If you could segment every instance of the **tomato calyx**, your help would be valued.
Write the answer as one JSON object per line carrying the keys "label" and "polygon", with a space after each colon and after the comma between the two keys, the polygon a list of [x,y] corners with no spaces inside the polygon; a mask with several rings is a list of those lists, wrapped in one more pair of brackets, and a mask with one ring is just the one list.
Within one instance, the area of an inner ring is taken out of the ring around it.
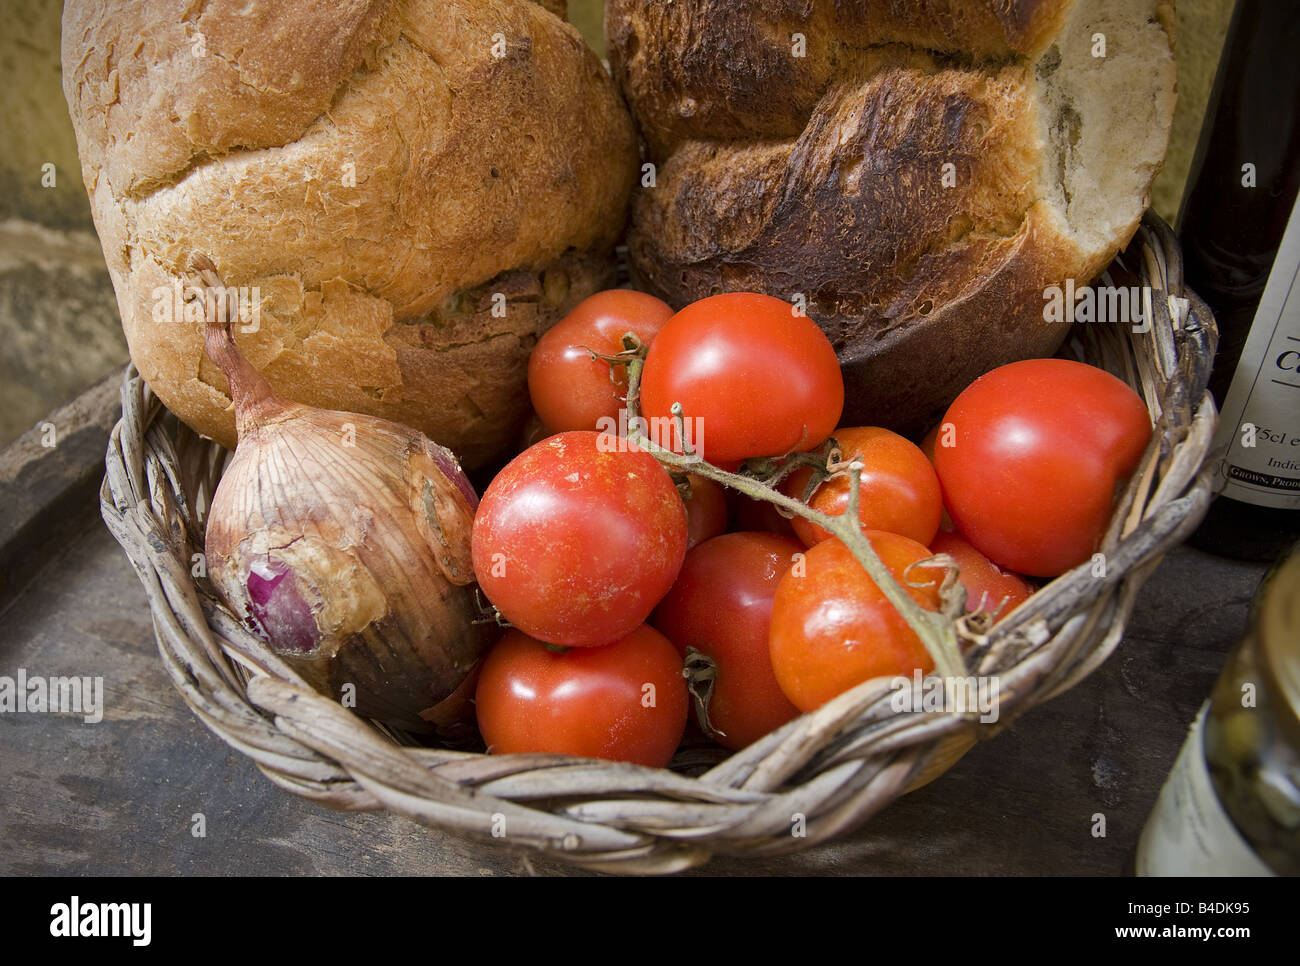
{"label": "tomato calyx", "polygon": [[615,371],[615,367],[626,367],[632,359],[637,358],[644,359],[649,349],[633,332],[629,331],[620,336],[624,347],[620,353],[614,354],[603,354],[585,345],[580,345],[575,347],[587,353],[594,360],[603,361],[611,367],[611,380],[617,384],[618,380]]}
{"label": "tomato calyx", "polygon": [[770,488],[775,488],[801,467],[811,468],[813,484],[805,495],[805,500],[830,474],[829,466],[839,459],[839,446],[833,435],[817,448],[803,452],[791,450],[781,456],[753,458],[744,461],[737,472]]}
{"label": "tomato calyx", "polygon": [[904,582],[911,587],[918,588],[928,586],[933,582],[928,580],[914,581],[910,579],[911,571],[918,568],[933,568],[937,566],[944,568],[944,576],[938,592],[941,600],[941,613],[955,621],[965,614],[966,589],[960,581],[960,568],[955,558],[947,554],[940,553],[908,565],[903,574]]}
{"label": "tomato calyx", "polygon": [[938,592],[941,604],[939,612],[952,621],[964,655],[968,658],[986,646],[988,635],[1010,598],[1004,597],[991,607],[986,607],[970,612],[966,611],[967,589],[961,581],[961,567],[957,559],[947,553],[935,553],[931,557],[917,561],[906,568],[903,575],[903,581],[906,585],[917,588],[929,585],[927,580],[914,581],[909,578],[913,569],[943,567],[944,576]]}
{"label": "tomato calyx", "polygon": [[484,596],[480,587],[474,586],[475,604],[479,615],[470,622],[475,625],[486,624],[494,624],[500,627],[509,629],[513,626],[504,616],[499,609]]}
{"label": "tomato calyx", "polygon": [[687,646],[683,672],[683,676],[686,680],[689,694],[693,700],[701,730],[713,741],[726,737],[725,733],[713,725],[709,717],[709,706],[712,699],[718,672],[718,665],[714,658],[691,646]]}
{"label": "tomato calyx", "polygon": [[981,647],[987,643],[987,635],[994,625],[997,616],[1006,602],[1005,598],[994,611],[988,611],[982,610],[963,615],[957,618],[962,638],[974,647]]}

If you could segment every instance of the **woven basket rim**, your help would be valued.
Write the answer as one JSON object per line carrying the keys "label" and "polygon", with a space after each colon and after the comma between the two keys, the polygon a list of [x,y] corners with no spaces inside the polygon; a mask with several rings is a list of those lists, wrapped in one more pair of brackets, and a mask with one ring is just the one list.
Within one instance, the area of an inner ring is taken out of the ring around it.
{"label": "woven basket rim", "polygon": [[[1207,456],[1217,417],[1206,387],[1217,335],[1210,310],[1183,285],[1180,252],[1168,226],[1148,212],[1134,241],[1112,267],[1132,272],[1156,294],[1148,333],[1116,327],[1089,329],[1084,349],[1138,390],[1152,414],[1155,430],[1140,467],[1123,492],[1100,550],[1106,564],[1100,576],[1087,563],[1052,581],[986,633],[965,626],[968,673],[1000,678],[999,717],[985,724],[972,712],[894,712],[888,678],[866,682],[732,755],[685,748],[667,770],[557,755],[493,755],[419,746],[316,692],[229,613],[190,569],[193,549],[202,550],[201,509],[210,497],[228,454],[171,418],[131,365],[122,385],[123,416],[111,434],[100,501],[105,522],[132,562],[148,596],[160,655],[178,691],[199,719],[233,747],[248,755],[272,781],[299,795],[342,810],[388,810],[431,826],[558,857],[589,868],[620,872],[670,872],[701,865],[713,854],[772,855],[804,850],[855,828],[894,799],[943,770],[975,741],[993,736],[1026,710],[1055,696],[1089,675],[1114,651],[1143,582],[1166,551],[1184,539],[1205,514],[1211,493]],[[802,835],[791,834],[793,816],[802,816]]]}

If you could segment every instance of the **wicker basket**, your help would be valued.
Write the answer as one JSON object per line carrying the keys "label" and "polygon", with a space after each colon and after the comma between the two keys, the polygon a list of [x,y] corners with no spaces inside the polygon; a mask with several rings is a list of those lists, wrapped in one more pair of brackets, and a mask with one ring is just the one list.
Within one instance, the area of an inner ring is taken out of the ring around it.
{"label": "wicker basket", "polygon": [[1119,284],[1150,285],[1155,319],[1143,335],[1121,324],[1089,324],[1070,348],[1077,356],[1112,371],[1137,389],[1148,405],[1156,431],[1139,469],[1123,493],[1102,547],[1105,572],[1089,563],[1057,578],[987,632],[963,623],[969,672],[1000,678],[1000,714],[996,724],[981,724],[972,712],[892,712],[887,680],[867,682],[728,758],[718,749],[682,748],[668,770],[552,755],[493,756],[428,747],[356,715],[314,691],[225,610],[193,563],[203,547],[204,514],[229,454],[167,413],[131,367],[122,387],[123,415],[111,438],[101,498],[104,520],[131,560],[147,592],[162,660],[177,688],[198,717],[229,744],[250,756],[270,779],[294,793],[343,810],[389,810],[428,825],[556,856],[590,868],[629,873],[663,873],[701,865],[714,854],[772,855],[810,848],[857,826],[901,794],[941,773],[976,740],[990,737],[1024,711],[1067,689],[1096,669],[1116,647],[1140,588],[1166,551],[1181,541],[1202,518],[1210,498],[1210,480],[1204,466],[1217,415],[1205,388],[1217,336],[1211,313],[1183,284],[1177,243],[1165,224],[1149,214],[1129,249],[1111,268]]}

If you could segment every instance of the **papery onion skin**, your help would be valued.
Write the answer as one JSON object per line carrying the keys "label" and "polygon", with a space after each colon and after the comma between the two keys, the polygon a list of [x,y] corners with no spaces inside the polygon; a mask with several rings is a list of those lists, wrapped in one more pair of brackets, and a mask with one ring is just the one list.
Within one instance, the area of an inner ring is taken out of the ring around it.
{"label": "papery onion skin", "polygon": [[498,633],[480,622],[470,555],[470,534],[477,497],[452,454],[409,427],[369,416],[315,409],[280,398],[237,350],[228,326],[215,321],[206,328],[209,356],[226,372],[236,407],[239,445],[214,495],[207,525],[205,552],[210,579],[230,609],[319,691],[348,703],[354,698],[357,712],[414,732],[428,731],[434,726],[421,715],[454,693]]}
{"label": "papery onion skin", "polygon": [[296,577],[288,566],[268,556],[263,559],[253,558],[249,564],[245,585],[249,598],[250,615],[264,638],[275,642],[279,650],[306,654],[316,649],[320,641],[320,631],[315,621],[311,606],[298,589]]}

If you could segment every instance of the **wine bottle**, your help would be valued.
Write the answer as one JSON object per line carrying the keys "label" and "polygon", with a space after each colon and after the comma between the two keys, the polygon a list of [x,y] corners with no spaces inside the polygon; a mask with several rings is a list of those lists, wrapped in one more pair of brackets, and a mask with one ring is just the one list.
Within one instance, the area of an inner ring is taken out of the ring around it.
{"label": "wine bottle", "polygon": [[1219,324],[1220,343],[1210,385],[1222,418],[1212,450],[1218,495],[1192,542],[1210,552],[1247,559],[1271,560],[1300,536],[1300,210],[1296,205],[1300,183],[1300,13],[1292,4],[1265,0],[1237,0],[1177,225],[1188,285],[1208,303]]}

